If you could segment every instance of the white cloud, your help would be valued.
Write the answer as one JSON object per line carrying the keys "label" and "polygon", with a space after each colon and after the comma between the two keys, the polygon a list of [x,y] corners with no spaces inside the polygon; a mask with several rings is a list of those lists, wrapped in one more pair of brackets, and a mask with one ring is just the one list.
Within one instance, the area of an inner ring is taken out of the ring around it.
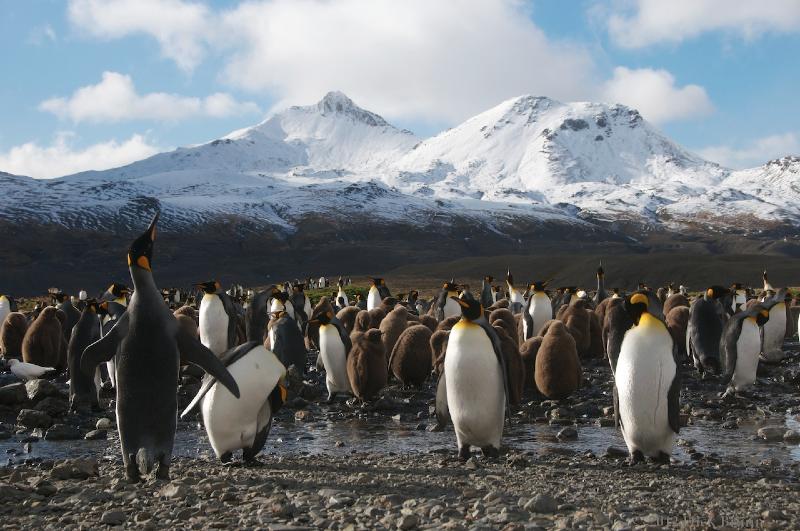
{"label": "white cloud", "polygon": [[612,78],[605,82],[601,90],[601,97],[607,101],[621,103],[638,109],[646,119],[655,123],[663,123],[668,121],[692,118],[708,114],[713,110],[713,106],[705,90],[700,86],[691,84],[680,87],[676,86],[674,77],[667,70],[639,69],[630,69],[623,67],[616,67]]}
{"label": "white cloud", "polygon": [[55,31],[51,25],[48,23],[43,25],[34,27],[28,34],[28,43],[38,46],[44,45],[49,42],[51,43],[57,41],[57,36]]}
{"label": "white cloud", "polygon": [[190,71],[200,63],[205,53],[203,35],[209,31],[209,10],[204,4],[179,0],[70,0],[68,8],[68,17],[73,26],[84,34],[105,39],[114,39],[136,34],[148,34],[157,40],[164,56],[176,62],[183,70]]}
{"label": "white cloud", "polygon": [[228,94],[216,93],[204,98],[188,97],[160,92],[139,95],[130,76],[114,72],[104,72],[100,83],[83,87],[77,90],[68,98],[53,98],[42,102],[39,106],[40,110],[53,113],[63,119],[69,119],[75,122],[116,122],[128,120],[144,120],[173,121],[195,116],[221,117],[260,112],[258,106],[250,102],[240,103]]}
{"label": "white cloud", "polygon": [[770,160],[789,155],[800,155],[800,136],[792,132],[773,135],[754,140],[745,146],[737,148],[729,146],[711,146],[697,150],[700,155],[709,160],[717,162],[723,166],[738,169],[754,167],[765,163]]}
{"label": "white cloud", "polygon": [[68,132],[58,133],[52,145],[44,146],[31,142],[16,146],[5,152],[0,152],[0,168],[10,173],[38,178],[51,178],[88,170],[100,170],[118,167],[153,155],[162,150],[148,142],[144,136],[137,134],[122,142],[111,140],[76,149],[72,147],[73,134]]}
{"label": "white cloud", "polygon": [[637,48],[659,43],[678,43],[709,31],[725,31],[737,34],[749,40],[768,32],[788,32],[800,30],[800,2],[792,0],[629,0],[615,4],[619,9],[612,9],[607,19],[608,30],[613,40],[622,47]]}

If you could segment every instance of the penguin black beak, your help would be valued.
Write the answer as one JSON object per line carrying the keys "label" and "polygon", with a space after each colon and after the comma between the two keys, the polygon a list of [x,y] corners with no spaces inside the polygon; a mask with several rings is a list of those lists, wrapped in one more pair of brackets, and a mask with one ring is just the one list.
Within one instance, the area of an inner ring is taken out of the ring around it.
{"label": "penguin black beak", "polygon": [[156,227],[158,220],[160,216],[160,212],[157,212],[154,217],[149,226],[148,231],[149,232],[151,241],[154,242],[156,237]]}
{"label": "penguin black beak", "polygon": [[469,306],[469,304],[465,301],[462,299],[454,297],[452,297],[450,298],[454,300],[463,308],[468,308]]}

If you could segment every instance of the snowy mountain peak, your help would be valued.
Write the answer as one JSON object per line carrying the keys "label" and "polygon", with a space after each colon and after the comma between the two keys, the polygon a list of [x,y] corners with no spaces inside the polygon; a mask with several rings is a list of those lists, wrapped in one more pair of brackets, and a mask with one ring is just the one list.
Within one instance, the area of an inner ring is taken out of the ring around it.
{"label": "snowy mountain peak", "polygon": [[290,111],[297,111],[313,113],[318,113],[324,116],[345,116],[357,121],[373,127],[385,127],[390,125],[381,116],[361,108],[357,105],[347,96],[343,93],[338,91],[331,91],[326,94],[315,106],[296,106],[291,108]]}

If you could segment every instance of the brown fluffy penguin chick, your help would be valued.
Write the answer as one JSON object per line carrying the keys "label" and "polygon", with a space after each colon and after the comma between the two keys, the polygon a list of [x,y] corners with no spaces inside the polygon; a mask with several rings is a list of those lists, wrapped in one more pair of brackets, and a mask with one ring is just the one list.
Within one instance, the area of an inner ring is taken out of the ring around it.
{"label": "brown fluffy penguin chick", "polygon": [[460,314],[459,316],[453,316],[446,319],[437,324],[437,330],[444,330],[448,331],[452,329],[455,325],[461,318]]}
{"label": "brown fluffy penguin chick", "polygon": [[602,333],[602,324],[597,315],[591,310],[587,310],[589,321],[589,332],[590,342],[587,357],[591,359],[599,359],[604,357],[605,351]]}
{"label": "brown fluffy penguin chick", "polygon": [[175,316],[179,327],[192,337],[199,338],[198,326],[196,322],[190,317],[185,314],[177,314]]}
{"label": "brown fluffy penguin chick", "polygon": [[516,342],[513,337],[507,331],[501,319],[493,326],[500,340],[501,353],[504,358],[506,372],[505,376],[508,390],[508,402],[512,405],[518,405],[521,401],[525,374],[523,365]]}
{"label": "brown fluffy penguin chick", "polygon": [[430,374],[432,365],[432,351],[430,342],[432,333],[427,326],[418,324],[409,327],[401,333],[391,353],[389,360],[389,366],[392,373],[404,386],[419,386],[423,384]]}
{"label": "brown fluffy penguin chick", "polygon": [[192,319],[198,324],[199,318],[198,313],[196,309],[188,305],[184,305],[174,311],[173,313],[176,318],[180,315],[184,315]]}
{"label": "brown fluffy penguin chick", "polygon": [[591,343],[589,315],[582,305],[576,303],[567,307],[560,319],[575,341],[578,354],[580,358],[584,358],[588,357],[589,349]]}
{"label": "brown fluffy penguin chick", "polygon": [[666,318],[667,327],[672,337],[680,359],[685,359],[688,355],[686,350],[687,340],[687,331],[690,314],[690,308],[685,306],[679,306],[671,309]]}
{"label": "brown fluffy penguin chick", "polygon": [[406,330],[408,321],[408,311],[404,306],[390,311],[381,322],[379,328],[381,332],[385,352],[390,354],[393,350],[401,334]]}
{"label": "brown fluffy penguin chick", "polygon": [[376,307],[371,310],[369,310],[370,324],[369,328],[373,328],[378,329],[381,323],[386,316],[386,312],[380,307]]}
{"label": "brown fluffy penguin chick", "polygon": [[502,326],[510,339],[514,340],[515,344],[518,345],[518,339],[517,341],[518,334],[517,330],[518,326],[515,317],[510,310],[503,308],[491,311],[488,316],[488,322],[493,325],[500,324],[498,321],[502,322]]}
{"label": "brown fluffy penguin chick", "polygon": [[544,336],[536,357],[535,368],[535,380],[538,390],[549,399],[563,399],[568,397],[579,387],[581,379],[581,367],[574,339],[562,322],[555,320],[550,323]]}
{"label": "brown fluffy penguin chick", "polygon": [[23,313],[17,312],[13,312],[8,314],[0,327],[0,353],[4,359],[22,359],[22,345],[24,337],[28,327],[28,323]]}
{"label": "brown fluffy penguin chick", "polygon": [[432,363],[437,376],[441,375],[446,351],[450,332],[450,330],[437,330],[431,335],[430,342],[432,357]]}
{"label": "brown fluffy penguin chick", "polygon": [[439,324],[435,318],[435,317],[428,315],[420,315],[419,320],[420,324],[427,326],[431,331],[431,332],[435,332]]}
{"label": "brown fluffy penguin chick", "polygon": [[68,341],[71,336],[71,330],[65,333],[64,329],[67,325],[67,314],[62,310],[57,308],[56,316],[61,326],[62,334],[62,340],[59,349],[59,359],[63,361],[63,366],[53,366],[59,369],[67,367],[67,359]]}
{"label": "brown fluffy penguin chick", "polygon": [[497,301],[494,304],[485,310],[488,312],[491,312],[496,310],[505,308],[506,310],[509,306],[509,301],[506,299],[501,299]]}
{"label": "brown fluffy penguin chick", "polygon": [[395,308],[398,303],[398,299],[392,296],[384,298],[381,303],[378,307],[382,309],[387,316],[391,311],[395,309]]}
{"label": "brown fluffy penguin chick", "polygon": [[52,367],[60,370],[64,368],[66,360],[61,358],[63,338],[60,322],[57,315],[58,311],[55,307],[46,307],[27,330],[22,343],[22,355],[25,362],[34,364],[44,367]]}
{"label": "brown fluffy penguin chick", "polygon": [[663,306],[663,312],[665,316],[674,308],[686,306],[688,309],[690,305],[687,297],[680,293],[675,293],[667,298]]}
{"label": "brown fluffy penguin chick", "polygon": [[348,334],[354,331],[355,324],[357,315],[362,311],[357,307],[353,306],[347,306],[339,311],[336,316],[342,324]]}
{"label": "brown fluffy penguin chick", "polygon": [[353,346],[347,358],[347,372],[354,395],[362,400],[368,400],[372,398],[382,389],[386,386],[388,378],[386,354],[381,339],[381,330],[371,329],[365,333],[355,335]]}
{"label": "brown fluffy penguin chick", "polygon": [[595,315],[598,317],[598,321],[602,330],[602,326],[605,321],[605,314],[609,305],[613,299],[609,297],[600,302],[594,310]]}
{"label": "brown fluffy penguin chick", "polygon": [[357,332],[364,333],[371,328],[371,316],[367,310],[360,310],[356,315],[356,317],[351,335]]}
{"label": "brown fluffy penguin chick", "polygon": [[543,339],[541,336],[535,336],[527,340],[520,345],[520,356],[523,364],[525,375],[524,380],[525,382],[524,389],[536,389],[536,384],[534,380],[536,357]]}

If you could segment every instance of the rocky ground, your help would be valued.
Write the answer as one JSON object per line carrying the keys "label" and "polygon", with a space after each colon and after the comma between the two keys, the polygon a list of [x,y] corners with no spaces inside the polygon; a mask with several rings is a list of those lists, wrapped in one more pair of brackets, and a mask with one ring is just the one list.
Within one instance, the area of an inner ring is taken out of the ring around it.
{"label": "rocky ground", "polygon": [[[413,391],[392,386],[377,401],[362,405],[352,400],[323,404],[320,374],[291,375],[292,397],[278,416],[276,431],[314,433],[316,452],[303,451],[304,438],[269,441],[260,466],[222,465],[204,450],[196,457],[174,457],[171,483],[152,480],[134,486],[125,482],[114,426],[113,408],[90,414],[67,414],[63,382],[8,383],[0,389],[0,433],[10,464],[0,469],[0,511],[3,528],[97,528],[101,525],[197,529],[214,528],[329,529],[389,528],[511,529],[565,527],[608,528],[799,528],[800,520],[798,435],[787,425],[800,414],[798,354],[795,344],[783,364],[762,367],[756,390],[745,397],[721,399],[719,382],[700,379],[686,368],[682,396],[683,422],[688,427],[702,424],[714,438],[698,440],[682,435],[671,464],[628,466],[624,449],[617,444],[593,451],[583,444],[589,432],[614,433],[610,396],[610,375],[606,361],[598,360],[584,364],[584,387],[572,398],[558,402],[544,400],[529,391],[523,404],[512,410],[508,433],[525,433],[539,426],[555,434],[548,450],[510,438],[499,460],[485,460],[476,454],[466,465],[457,461],[451,432],[435,432],[431,409],[433,387]],[[315,425],[361,422],[376,426],[400,422],[419,432],[420,447],[399,453],[388,436],[384,447],[342,442]],[[54,459],[35,449],[46,444],[69,445],[71,459]],[[192,421],[180,423],[181,435],[200,442],[205,436]],[[198,382],[187,374],[181,385],[181,402],[191,399]],[[93,453],[82,451],[83,439],[106,439],[106,450]],[[746,450],[735,454],[713,446],[729,438],[739,440]],[[761,456],[764,448],[777,450],[773,457],[747,458],[748,449]],[[449,444],[424,444],[437,436]]]}

